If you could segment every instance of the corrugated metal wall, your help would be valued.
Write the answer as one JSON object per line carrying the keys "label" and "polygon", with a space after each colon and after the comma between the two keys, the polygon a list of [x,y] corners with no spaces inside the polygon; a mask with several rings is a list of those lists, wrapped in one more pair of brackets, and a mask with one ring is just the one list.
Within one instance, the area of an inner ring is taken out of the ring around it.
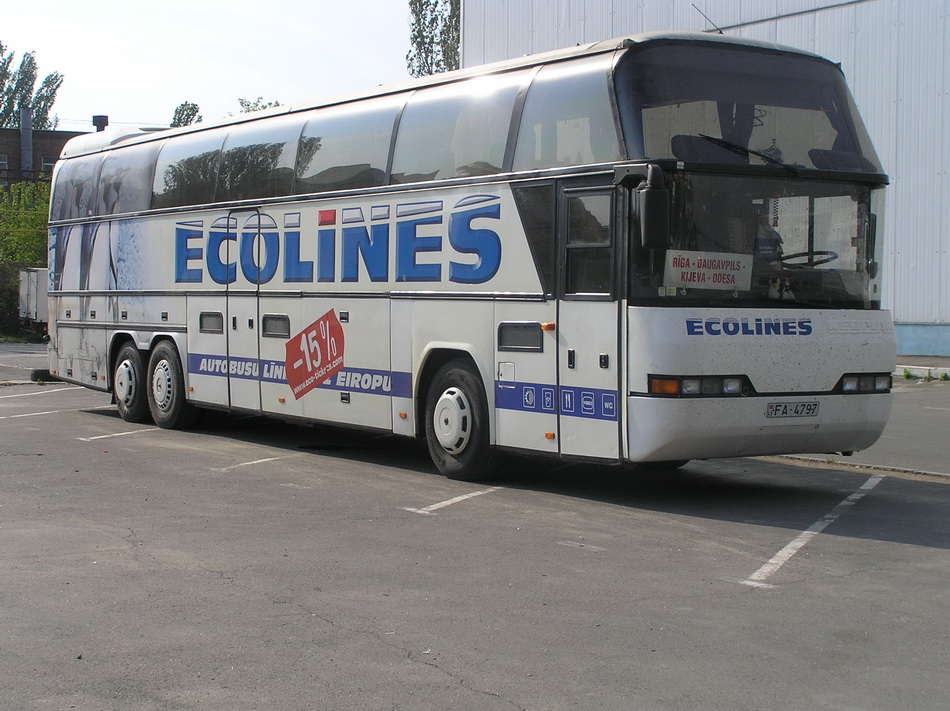
{"label": "corrugated metal wall", "polygon": [[709,18],[726,33],[803,48],[841,63],[890,179],[885,226],[884,302],[898,324],[899,349],[903,354],[950,355],[950,180],[947,173],[950,149],[950,0],[462,0],[462,65],[469,66],[639,32],[659,30],[713,31]]}

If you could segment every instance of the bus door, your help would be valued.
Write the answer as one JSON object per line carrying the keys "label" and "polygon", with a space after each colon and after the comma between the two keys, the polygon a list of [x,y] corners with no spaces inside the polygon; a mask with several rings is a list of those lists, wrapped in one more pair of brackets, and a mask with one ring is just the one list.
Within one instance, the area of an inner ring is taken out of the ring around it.
{"label": "bus door", "polygon": [[620,408],[622,400],[620,391],[619,306],[616,279],[617,240],[614,215],[614,193],[610,188],[563,185],[559,193],[558,216],[558,243],[560,271],[557,327],[558,339],[558,398],[560,454],[615,459],[620,458]]}
{"label": "bus door", "polygon": [[227,255],[226,264],[236,272],[227,279],[227,314],[226,323],[228,358],[228,388],[231,407],[257,411],[261,411],[261,381],[259,304],[260,284],[272,278],[271,269],[276,269],[277,245],[264,243],[277,241],[278,235],[274,219],[254,209],[233,210],[228,214]]}

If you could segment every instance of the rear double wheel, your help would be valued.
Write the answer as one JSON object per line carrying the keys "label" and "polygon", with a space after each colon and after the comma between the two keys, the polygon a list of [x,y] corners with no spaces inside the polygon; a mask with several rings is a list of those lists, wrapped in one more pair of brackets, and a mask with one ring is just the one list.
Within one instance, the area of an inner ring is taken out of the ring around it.
{"label": "rear double wheel", "polygon": [[181,360],[173,343],[169,341],[161,341],[152,350],[148,368],[148,405],[153,419],[158,426],[167,429],[184,429],[194,424],[197,414],[194,406],[187,402],[185,394],[185,382]]}
{"label": "rear double wheel", "polygon": [[458,359],[448,362],[437,371],[428,390],[425,415],[425,432],[430,455],[440,472],[449,478],[466,481],[480,481],[492,475],[498,467],[499,456],[490,443],[490,430],[487,401],[482,380],[474,366],[467,360]]}
{"label": "rear double wheel", "polygon": [[147,380],[142,355],[132,342],[127,342],[122,345],[117,355],[115,369],[113,375],[113,393],[118,411],[124,421],[136,423],[144,422],[150,417],[147,390]]}

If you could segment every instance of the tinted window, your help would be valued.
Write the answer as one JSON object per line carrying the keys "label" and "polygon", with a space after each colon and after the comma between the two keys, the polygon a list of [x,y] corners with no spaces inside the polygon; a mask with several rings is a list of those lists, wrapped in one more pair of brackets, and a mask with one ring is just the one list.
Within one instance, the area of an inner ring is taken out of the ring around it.
{"label": "tinted window", "polygon": [[617,89],[630,153],[653,158],[676,158],[687,162],[761,164],[777,161],[809,168],[855,171],[880,172],[879,163],[845,85],[840,69],[826,61],[811,57],[746,48],[689,43],[658,46],[632,52],[617,69]]}
{"label": "tinted window", "polygon": [[481,77],[450,85],[422,90],[412,96],[400,121],[394,157],[392,183],[402,183],[490,174],[502,171],[512,111],[518,90],[524,80],[524,72],[491,77]]}
{"label": "tinted window", "polygon": [[523,227],[531,249],[535,264],[541,279],[542,287],[545,293],[554,293],[555,259],[555,194],[554,183],[521,187],[514,187],[513,191]]}
{"label": "tinted window", "polygon": [[216,200],[224,201],[283,196],[291,193],[293,185],[295,156],[303,119],[299,115],[272,118],[238,125],[230,130],[224,144],[216,191]]}
{"label": "tinted window", "polygon": [[99,183],[99,215],[135,212],[149,209],[153,182],[153,173],[158,152],[162,144],[158,141],[143,144],[109,152],[103,160]]}
{"label": "tinted window", "polygon": [[566,294],[595,293],[610,293],[612,285],[610,224],[611,198],[610,194],[593,194],[569,198],[567,202],[567,234],[566,247],[567,255]]}
{"label": "tinted window", "polygon": [[513,170],[526,170],[614,161],[622,158],[615,120],[609,94],[608,73],[610,57],[592,57],[580,61],[549,65],[542,68],[529,89],[521,121],[514,161]]}
{"label": "tinted window", "polygon": [[398,97],[320,110],[312,114],[305,127],[299,142],[294,193],[299,194],[314,192],[372,187],[385,184],[386,173],[393,128],[398,108],[403,100]]}
{"label": "tinted window", "polygon": [[60,164],[54,176],[54,186],[51,204],[51,219],[55,220],[83,218],[96,214],[97,204],[97,186],[102,156],[98,154],[71,159]]}
{"label": "tinted window", "polygon": [[224,129],[183,135],[167,140],[159,155],[153,186],[152,208],[161,208],[209,203],[214,200],[215,186],[221,149],[225,134]]}

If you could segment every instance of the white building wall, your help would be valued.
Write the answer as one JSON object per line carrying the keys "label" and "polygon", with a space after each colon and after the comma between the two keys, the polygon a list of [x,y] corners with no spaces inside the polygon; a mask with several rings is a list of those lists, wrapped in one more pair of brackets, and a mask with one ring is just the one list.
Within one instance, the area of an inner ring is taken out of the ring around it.
{"label": "white building wall", "polygon": [[774,42],[812,51],[841,64],[890,180],[885,223],[884,306],[894,311],[900,353],[950,356],[950,179],[947,172],[950,147],[950,0],[462,0],[462,37],[461,60],[463,67],[625,35],[655,30],[716,31],[703,13],[727,34]]}

